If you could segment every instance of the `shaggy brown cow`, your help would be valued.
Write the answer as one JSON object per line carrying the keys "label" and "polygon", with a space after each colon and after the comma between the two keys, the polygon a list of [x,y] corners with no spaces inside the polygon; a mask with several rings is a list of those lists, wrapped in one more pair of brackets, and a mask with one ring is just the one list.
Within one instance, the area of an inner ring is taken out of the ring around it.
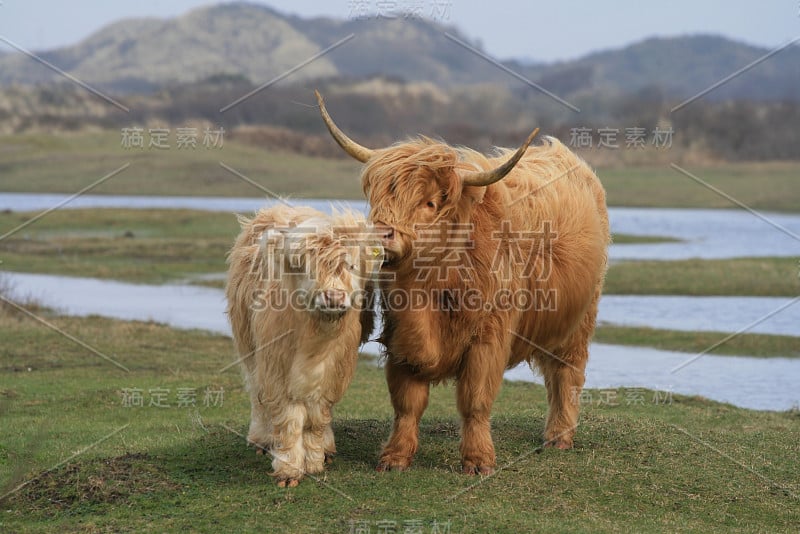
{"label": "shaggy brown cow", "polygon": [[331,426],[332,406],[339,401],[350,383],[356,365],[358,344],[367,340],[373,328],[373,311],[371,307],[372,275],[378,271],[383,258],[379,240],[367,231],[364,219],[345,212],[331,218],[311,208],[289,208],[281,206],[259,211],[253,220],[241,219],[242,231],[229,254],[229,271],[226,291],[229,317],[251,399],[251,418],[248,440],[261,453],[271,453],[273,473],[280,486],[296,486],[304,475],[321,472],[336,450]]}
{"label": "shaggy brown cow", "polygon": [[383,267],[394,279],[381,282],[384,325],[381,340],[385,346],[386,374],[395,416],[393,431],[381,454],[378,470],[407,469],[418,447],[418,424],[427,404],[430,384],[456,378],[457,406],[462,418],[460,453],[464,473],[493,473],[496,460],[490,429],[490,412],[505,370],[525,361],[535,364],[544,376],[549,406],[544,433],[545,445],[565,449],[572,447],[578,416],[578,402],[607,264],[607,248],[610,238],[604,189],[588,165],[557,140],[549,137],[544,145],[528,148],[535,131],[515,153],[503,149],[499,157],[489,158],[467,148],[457,148],[422,137],[374,151],[354,143],[334,124],[317,92],[322,117],[335,140],[349,154],[365,164],[361,177],[364,192],[371,204],[369,218],[381,231],[387,259]]}

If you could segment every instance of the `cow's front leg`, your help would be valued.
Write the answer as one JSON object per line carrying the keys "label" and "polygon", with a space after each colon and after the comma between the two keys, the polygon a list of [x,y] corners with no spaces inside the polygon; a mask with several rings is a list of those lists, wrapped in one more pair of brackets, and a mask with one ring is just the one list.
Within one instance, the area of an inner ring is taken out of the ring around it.
{"label": "cow's front leg", "polygon": [[462,460],[462,471],[466,474],[476,474],[487,475],[493,473],[496,463],[496,458],[490,428],[490,417],[492,406],[500,387],[506,360],[501,348],[486,344],[480,344],[471,346],[457,381],[457,405],[462,418],[461,439],[460,451]]}
{"label": "cow's front leg", "polygon": [[385,366],[388,386],[395,415],[393,430],[391,436],[383,448],[377,470],[382,471],[397,470],[401,471],[408,468],[418,447],[419,422],[428,403],[429,389],[429,382],[418,378],[413,374],[407,365],[393,363],[390,357]]}
{"label": "cow's front leg", "polygon": [[273,474],[280,487],[293,487],[298,485],[305,473],[305,452],[303,438],[306,416],[306,407],[300,403],[292,403],[283,407],[273,415],[274,441],[271,451]]}
{"label": "cow's front leg", "polygon": [[255,446],[257,454],[262,455],[268,453],[274,441],[272,424],[268,409],[261,402],[259,396],[259,390],[255,387],[251,387],[251,416],[247,439],[248,444]]}
{"label": "cow's front leg", "polygon": [[[305,471],[310,474],[321,473],[324,469],[324,465],[328,457],[328,446],[333,446],[333,437],[330,425],[331,421],[331,412],[328,406],[320,403],[306,405],[307,417],[306,427],[304,431],[303,438],[305,453]],[[330,443],[325,442],[330,439]]]}
{"label": "cow's front leg", "polygon": [[329,422],[325,427],[323,433],[323,438],[324,460],[326,464],[332,464],[337,451],[333,430],[330,421],[332,418],[332,408],[329,412]]}

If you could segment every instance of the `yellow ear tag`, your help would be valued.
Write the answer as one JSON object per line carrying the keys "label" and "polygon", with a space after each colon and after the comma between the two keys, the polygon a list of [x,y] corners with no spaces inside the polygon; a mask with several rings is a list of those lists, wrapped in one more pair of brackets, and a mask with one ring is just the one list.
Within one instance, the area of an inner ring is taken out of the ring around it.
{"label": "yellow ear tag", "polygon": [[377,257],[381,255],[381,249],[376,247],[372,249],[372,255],[375,257]]}

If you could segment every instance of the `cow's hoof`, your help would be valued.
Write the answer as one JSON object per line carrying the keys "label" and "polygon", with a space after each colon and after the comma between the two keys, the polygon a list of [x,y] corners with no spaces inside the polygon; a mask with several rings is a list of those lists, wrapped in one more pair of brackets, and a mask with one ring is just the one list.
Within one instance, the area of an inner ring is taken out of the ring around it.
{"label": "cow's hoof", "polygon": [[278,479],[277,483],[278,487],[285,488],[291,488],[296,487],[300,484],[300,480],[295,478],[287,478],[283,479]]}
{"label": "cow's hoof", "polygon": [[395,471],[400,471],[398,472],[406,471],[409,467],[411,463],[410,459],[400,460],[401,459],[382,458],[376,467],[376,471],[380,472]]}
{"label": "cow's hoof", "polygon": [[406,471],[409,467],[402,465],[385,463],[381,462],[376,467],[376,471],[379,472],[397,471],[398,472]]}
{"label": "cow's hoof", "polygon": [[256,455],[260,456],[267,455],[268,453],[267,449],[263,447],[256,445],[256,451],[255,449]]}
{"label": "cow's hoof", "polygon": [[555,448],[561,450],[568,450],[573,448],[573,444],[572,440],[557,439],[555,440],[549,440],[544,443],[544,448]]}
{"label": "cow's hoof", "polygon": [[334,460],[335,456],[335,453],[330,453],[326,452],[324,458],[324,463],[327,464],[332,464]]}
{"label": "cow's hoof", "polygon": [[462,473],[470,476],[475,475],[487,476],[491,475],[495,473],[495,467],[487,465],[482,465],[462,464]]}

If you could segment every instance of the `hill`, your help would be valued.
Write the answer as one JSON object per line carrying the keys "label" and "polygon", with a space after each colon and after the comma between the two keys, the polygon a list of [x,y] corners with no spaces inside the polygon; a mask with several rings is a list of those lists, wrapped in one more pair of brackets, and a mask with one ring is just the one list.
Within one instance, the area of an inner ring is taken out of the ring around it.
{"label": "hill", "polygon": [[[426,81],[442,87],[482,83],[503,84],[513,88],[524,87],[521,82],[453,41],[446,33],[481,49],[481,45],[452,27],[413,17],[345,19],[307,18],[285,15],[261,4],[233,3],[196,9],[172,19],[124,19],[103,28],[75,45],[41,53],[41,57],[87,82],[106,89],[129,93],[150,90],[169,84],[194,82],[220,75],[244,77],[255,85],[262,84],[346,37],[355,35],[350,41],[292,74],[290,82],[319,78],[361,78],[379,75],[410,81]],[[550,91],[569,99],[636,93],[648,90],[672,98],[687,98],[770,52],[768,50],[709,34],[646,39],[623,48],[597,52],[576,60],[545,65],[506,59],[503,64]],[[800,47],[790,46],[708,96],[715,99],[795,100],[800,94]],[[0,55],[0,85],[45,83],[57,80],[58,75],[20,53]],[[533,36],[521,40],[519,57],[535,57],[537,45]]]}

